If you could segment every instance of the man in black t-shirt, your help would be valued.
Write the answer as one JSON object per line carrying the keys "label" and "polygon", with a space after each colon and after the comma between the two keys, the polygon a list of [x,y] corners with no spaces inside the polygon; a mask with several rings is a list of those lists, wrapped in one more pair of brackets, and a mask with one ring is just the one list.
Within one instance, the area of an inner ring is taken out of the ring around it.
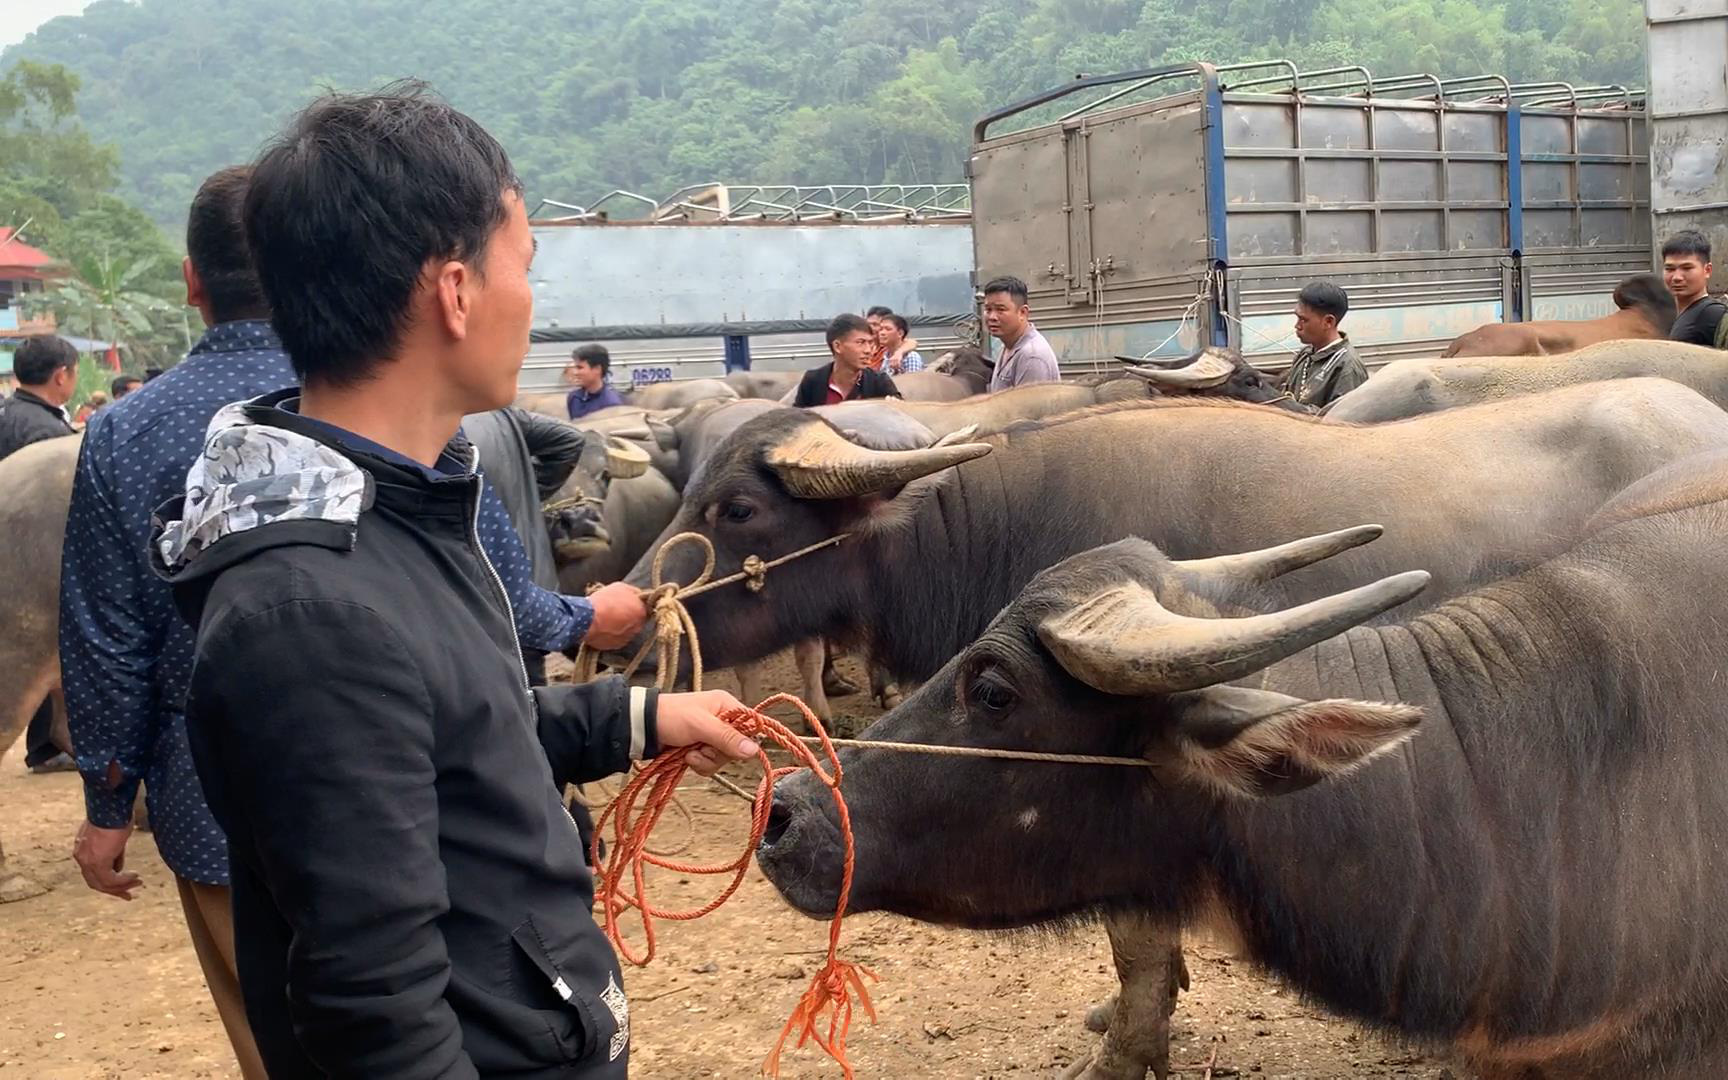
{"label": "man in black t-shirt", "polygon": [[1719,326],[1728,307],[1720,300],[1709,295],[1707,287],[1711,272],[1711,246],[1707,238],[1697,230],[1684,230],[1669,238],[1662,247],[1664,280],[1681,311],[1670,331],[1670,340],[1708,346],[1715,345]]}

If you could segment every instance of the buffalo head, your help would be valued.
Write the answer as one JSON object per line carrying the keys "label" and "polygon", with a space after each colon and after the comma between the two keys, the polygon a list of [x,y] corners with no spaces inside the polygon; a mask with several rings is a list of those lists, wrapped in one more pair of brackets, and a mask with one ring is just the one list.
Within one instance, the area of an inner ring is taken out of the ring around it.
{"label": "buffalo head", "polygon": [[1205,396],[1220,397],[1258,404],[1278,402],[1287,398],[1277,387],[1276,382],[1263,374],[1232,349],[1208,348],[1179,361],[1151,361],[1130,357],[1117,357],[1128,364],[1125,371],[1165,396]]}
{"label": "buffalo head", "polygon": [[[1219,611],[1252,611],[1256,585],[1374,538],[1378,527],[1361,527],[1247,555],[1174,563],[1145,541],[1128,539],[1077,555],[1039,574],[975,641],[903,704],[866,731],[865,739],[1144,759],[1151,767],[1052,763],[850,749],[841,754],[858,855],[850,910],[888,910],[921,919],[978,928],[1037,925],[1131,903],[1180,914],[1193,904],[1197,868],[1222,802],[1284,795],[1349,770],[1409,737],[1419,716],[1413,707],[1337,700],[1311,701],[1232,684],[1413,597],[1429,580],[1424,572],[1407,573],[1284,611],[1224,617]],[[795,907],[815,916],[833,912],[841,873],[841,844],[830,794],[805,772],[780,782],[758,862]]]}
{"label": "buffalo head", "polygon": [[[737,585],[692,597],[687,604],[701,629],[705,664],[716,668],[759,658],[791,642],[818,636],[845,638],[871,578],[872,539],[906,521],[916,501],[927,496],[946,470],[990,452],[988,443],[963,443],[894,450],[868,448],[849,438],[827,420],[807,410],[776,409],[748,421],[723,440],[687,484],[679,513],[661,539],[687,531],[704,535],[715,547],[715,577],[735,573],[753,554],[766,562],[845,532],[848,541],[773,569],[760,593]],[[702,552],[688,543],[665,552],[661,581],[690,583],[702,569]],[[637,586],[649,585],[659,544],[640,561],[627,580]]]}

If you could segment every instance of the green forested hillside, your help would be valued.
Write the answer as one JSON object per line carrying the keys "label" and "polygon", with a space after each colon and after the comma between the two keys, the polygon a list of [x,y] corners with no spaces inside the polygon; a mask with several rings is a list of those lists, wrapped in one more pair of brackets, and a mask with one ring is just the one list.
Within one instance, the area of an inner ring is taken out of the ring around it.
{"label": "green forested hillside", "polygon": [[657,195],[691,182],[834,182],[958,180],[970,122],[982,111],[1084,72],[1130,69],[1178,59],[1234,60],[1286,54],[1310,66],[1357,62],[1385,74],[1419,71],[1642,84],[1642,30],[1639,0],[608,0],[532,4],[509,0],[99,0],[81,17],[56,19],[0,57],[0,70],[23,58],[63,64],[82,77],[77,113],[94,140],[118,149],[119,193],[165,224],[179,221],[197,180],[223,164],[247,158],[287,113],[323,87],[361,88],[406,75],[423,77],[503,139],[534,195],[582,202],[616,186]]}

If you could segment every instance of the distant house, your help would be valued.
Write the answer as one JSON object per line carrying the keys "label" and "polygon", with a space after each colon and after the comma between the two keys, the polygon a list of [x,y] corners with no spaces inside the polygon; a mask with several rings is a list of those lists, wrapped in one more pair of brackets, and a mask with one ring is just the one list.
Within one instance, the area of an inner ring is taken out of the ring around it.
{"label": "distant house", "polygon": [[25,296],[44,290],[46,283],[69,275],[69,268],[62,262],[17,238],[14,228],[0,226],[0,386],[9,392],[15,382],[12,373],[12,346],[24,337],[33,334],[54,332],[58,326],[51,312],[27,318],[22,310]]}

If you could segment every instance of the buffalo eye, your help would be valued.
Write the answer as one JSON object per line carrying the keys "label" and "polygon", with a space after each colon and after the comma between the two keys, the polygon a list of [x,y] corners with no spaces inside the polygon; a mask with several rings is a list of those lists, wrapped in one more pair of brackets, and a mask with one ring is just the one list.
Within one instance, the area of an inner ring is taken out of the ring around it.
{"label": "buffalo eye", "polygon": [[984,668],[973,675],[967,690],[968,702],[985,717],[995,720],[1003,719],[1018,703],[1018,695],[1005,679],[992,668]]}
{"label": "buffalo eye", "polygon": [[736,524],[747,522],[754,516],[755,508],[746,502],[731,501],[722,505],[720,515],[723,520]]}

